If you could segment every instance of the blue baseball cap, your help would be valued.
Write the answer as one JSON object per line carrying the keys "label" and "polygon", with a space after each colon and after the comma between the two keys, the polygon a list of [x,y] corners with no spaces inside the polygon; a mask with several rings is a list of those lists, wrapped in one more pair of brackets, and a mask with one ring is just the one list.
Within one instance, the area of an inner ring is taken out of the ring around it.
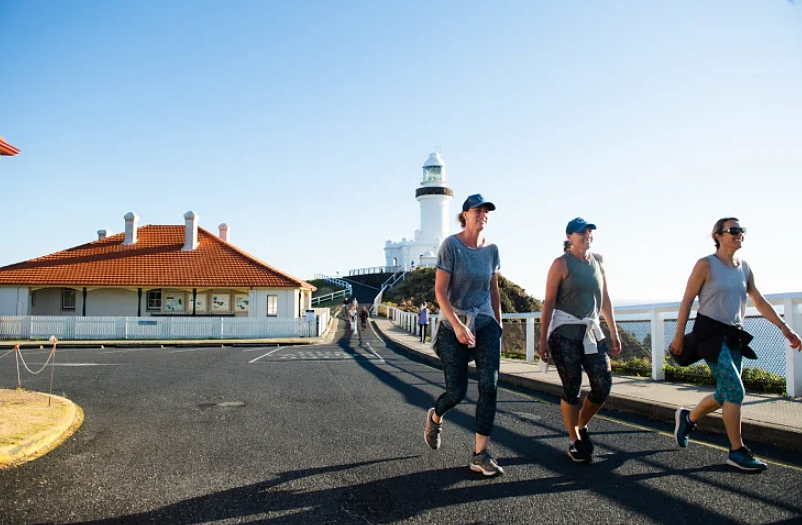
{"label": "blue baseball cap", "polygon": [[477,207],[486,206],[489,211],[494,211],[497,207],[491,202],[485,201],[481,194],[473,194],[468,197],[463,204],[462,210],[464,212]]}
{"label": "blue baseball cap", "polygon": [[570,234],[582,232],[584,229],[589,228],[593,230],[597,229],[596,225],[591,223],[587,223],[584,219],[580,217],[576,217],[567,224],[566,229],[566,234]]}

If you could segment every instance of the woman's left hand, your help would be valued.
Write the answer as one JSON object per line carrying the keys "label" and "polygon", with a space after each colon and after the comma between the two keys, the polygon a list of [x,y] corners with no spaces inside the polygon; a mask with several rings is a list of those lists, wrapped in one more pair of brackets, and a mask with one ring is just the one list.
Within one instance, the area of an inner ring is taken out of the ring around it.
{"label": "woman's left hand", "polygon": [[622,345],[617,333],[611,333],[611,344],[612,342],[611,355],[616,356],[620,354],[622,349]]}

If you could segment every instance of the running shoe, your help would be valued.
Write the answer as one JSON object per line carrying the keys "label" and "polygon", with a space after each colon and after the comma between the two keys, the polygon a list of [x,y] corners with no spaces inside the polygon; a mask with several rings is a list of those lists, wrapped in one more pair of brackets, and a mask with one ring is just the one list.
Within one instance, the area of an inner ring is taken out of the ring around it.
{"label": "running shoe", "polygon": [[504,470],[496,461],[487,450],[473,455],[471,462],[469,466],[472,471],[481,473],[485,476],[499,476],[504,474]]}
{"label": "running shoe", "polygon": [[587,428],[580,428],[578,434],[579,432],[580,442],[582,447],[584,447],[588,454],[592,455],[594,451],[594,446]]}
{"label": "running shoe", "polygon": [[435,450],[439,449],[441,442],[441,434],[442,422],[438,424],[433,421],[432,417],[436,410],[432,408],[427,411],[426,422],[424,433],[424,441],[429,447]]}
{"label": "running shoe", "polygon": [[587,451],[581,444],[581,441],[577,441],[576,443],[570,445],[568,451],[568,455],[571,459],[573,461],[577,463],[589,463],[592,461],[592,457]]}
{"label": "running shoe", "polygon": [[726,464],[730,465],[742,470],[751,472],[758,471],[762,471],[767,468],[767,464],[755,458],[749,449],[745,445],[737,450],[730,452],[727,459]]}
{"label": "running shoe", "polygon": [[675,430],[674,435],[678,446],[684,448],[688,446],[690,432],[695,428],[695,424],[689,420],[690,410],[679,407],[675,414]]}

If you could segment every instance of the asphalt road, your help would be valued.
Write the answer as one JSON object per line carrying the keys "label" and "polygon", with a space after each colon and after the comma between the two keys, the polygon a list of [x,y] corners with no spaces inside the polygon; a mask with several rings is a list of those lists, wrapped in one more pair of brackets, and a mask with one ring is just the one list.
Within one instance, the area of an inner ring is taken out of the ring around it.
{"label": "asphalt road", "polygon": [[[511,390],[501,390],[492,450],[507,474],[488,480],[466,468],[472,451],[476,386],[472,381],[468,400],[446,416],[441,451],[430,451],[421,438],[425,414],[443,387],[442,372],[387,349],[372,333],[352,334],[346,328],[334,345],[248,348],[123,348],[59,350],[53,391],[78,403],[85,412],[85,423],[65,444],[38,460],[0,472],[0,524],[76,523],[124,525],[146,523],[174,524],[229,523],[313,524],[414,523],[438,524],[521,523],[802,523],[802,468],[772,464],[763,475],[742,474],[723,464],[727,454],[718,447],[696,443],[680,451],[669,434],[637,420],[598,419],[591,427],[598,455],[593,465],[575,465],[566,457],[567,443],[556,399],[531,397]],[[0,360],[0,385],[11,388],[16,382],[13,357]],[[49,373],[22,376],[24,387],[47,392]],[[45,360],[47,351],[25,351],[30,368]]]}

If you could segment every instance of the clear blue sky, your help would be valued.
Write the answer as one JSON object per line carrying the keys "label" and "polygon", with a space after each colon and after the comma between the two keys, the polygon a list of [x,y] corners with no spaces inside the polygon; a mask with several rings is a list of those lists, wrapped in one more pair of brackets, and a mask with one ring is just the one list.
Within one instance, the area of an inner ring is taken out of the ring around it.
{"label": "clear blue sky", "polygon": [[719,216],[736,215],[750,230],[742,255],[750,261],[762,292],[802,291],[802,256],[796,217],[802,180],[802,5],[785,0],[713,1],[396,1],[392,2],[142,1],[41,2],[2,0],[0,4],[0,90],[0,134],[23,152],[0,162],[3,202],[0,218],[0,265],[10,264],[95,240],[98,228],[122,232],[125,212],[135,211],[143,224],[182,224],[187,209],[199,213],[201,226],[215,233],[220,222],[228,222],[235,245],[300,278],[384,263],[384,241],[414,236],[420,212],[414,195],[425,159],[439,145],[453,190],[452,216],[469,193],[480,192],[498,205],[486,233],[500,248],[503,274],[542,299],[548,266],[560,252],[566,222],[577,214],[599,225],[594,248],[607,258],[613,301],[679,300],[694,260],[711,252],[710,228]]}

